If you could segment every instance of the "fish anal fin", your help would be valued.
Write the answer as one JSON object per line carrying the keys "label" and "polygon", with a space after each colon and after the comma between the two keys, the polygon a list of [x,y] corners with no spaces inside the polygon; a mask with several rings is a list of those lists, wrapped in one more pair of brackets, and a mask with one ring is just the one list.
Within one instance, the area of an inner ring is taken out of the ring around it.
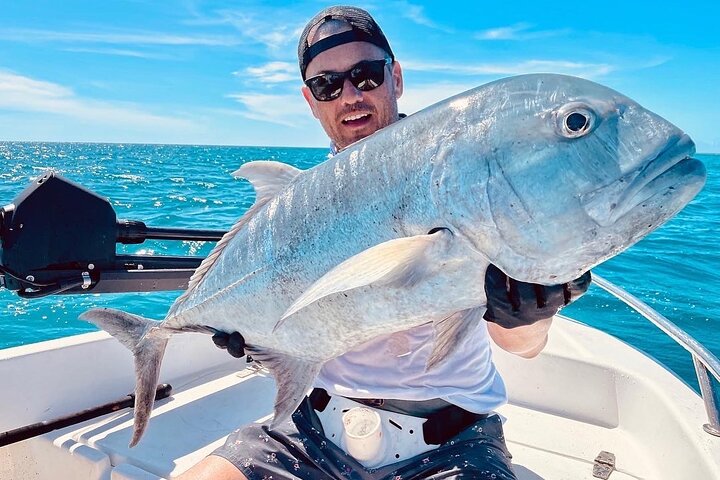
{"label": "fish anal fin", "polygon": [[276,331],[287,318],[307,306],[329,295],[369,285],[386,285],[402,288],[410,287],[425,278],[437,263],[441,263],[450,246],[452,234],[449,230],[442,228],[430,234],[394,239],[372,247],[349,258],[332,269],[314,283],[289,307],[275,326]]}
{"label": "fish anal fin", "polygon": [[258,349],[247,345],[245,350],[270,371],[275,380],[277,391],[274,409],[274,417],[269,427],[274,428],[279,424],[288,419],[298,407],[312,386],[320,370],[321,363],[304,360],[285,354],[269,350]]}
{"label": "fish anal fin", "polygon": [[447,360],[452,352],[456,350],[460,344],[468,339],[481,321],[483,321],[482,316],[485,311],[485,307],[478,307],[457,312],[441,320],[437,320],[433,324],[435,331],[435,338],[432,350],[426,364],[426,371],[433,369]]}

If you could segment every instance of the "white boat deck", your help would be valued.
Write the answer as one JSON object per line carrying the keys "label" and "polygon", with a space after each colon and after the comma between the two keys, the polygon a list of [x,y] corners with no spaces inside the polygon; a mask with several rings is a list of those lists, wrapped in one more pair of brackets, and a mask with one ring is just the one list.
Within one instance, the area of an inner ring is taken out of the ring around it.
{"label": "white boat deck", "polygon": [[[496,351],[496,361],[507,382],[512,402],[498,410],[506,418],[505,427],[508,447],[513,455],[519,479],[592,479],[594,458],[603,450],[616,455],[616,470],[608,477],[613,480],[642,479],[720,479],[720,439],[703,432],[704,409],[698,396],[668,372],[634,350],[600,332],[559,318],[550,343],[539,359],[524,360]],[[238,361],[228,361],[227,354],[214,349],[208,338],[183,334],[172,341],[160,381],[172,380],[173,396],[157,403],[148,429],[137,448],[127,448],[132,428],[132,410],[125,410],[0,449],[0,478],[79,478],[116,480],[174,478],[222,444],[226,435],[239,426],[268,418],[275,392],[273,378],[249,369],[237,373]],[[84,356],[97,344],[110,363],[118,352],[100,335],[99,339],[76,346],[77,354]],[[192,375],[182,372],[182,365],[199,353],[210,359]],[[116,390],[132,391],[131,360],[127,359],[130,376],[118,376]],[[12,419],[0,412],[0,431],[30,423],[26,418],[17,425],[9,425]],[[60,411],[49,406],[42,418],[59,416]],[[58,376],[58,366],[47,365],[47,376]],[[86,389],[92,388],[92,372],[85,372]],[[0,378],[7,378],[3,360],[0,356]]]}

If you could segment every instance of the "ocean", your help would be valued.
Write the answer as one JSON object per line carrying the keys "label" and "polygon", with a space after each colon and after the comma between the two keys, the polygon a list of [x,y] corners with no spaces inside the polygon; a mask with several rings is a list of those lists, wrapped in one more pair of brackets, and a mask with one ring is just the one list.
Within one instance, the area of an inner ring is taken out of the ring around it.
{"label": "ocean", "polygon": [[[327,149],[297,148],[112,144],[0,142],[0,205],[8,204],[37,177],[50,169],[110,200],[119,219],[140,220],[152,227],[173,227],[226,230],[252,204],[254,194],[248,182],[231,178],[230,173],[248,160],[277,160],[305,169],[327,159]],[[720,229],[720,155],[697,155],[708,168],[708,183],[698,197],[671,221],[625,252],[593,270],[642,300],[704,344],[718,357],[720,353],[720,258],[717,235]],[[180,292],[68,295],[59,295],[36,299],[23,299],[8,290],[0,290],[0,349],[92,331],[94,327],[76,318],[88,308],[105,306],[124,309],[150,318],[161,319]],[[596,286],[592,286],[586,295],[562,311],[568,316],[613,335],[643,351],[665,365],[694,387],[696,382],[690,356],[654,326]],[[143,244],[128,246],[118,245],[119,253],[166,255],[208,255],[212,242],[184,241],[147,241]]]}

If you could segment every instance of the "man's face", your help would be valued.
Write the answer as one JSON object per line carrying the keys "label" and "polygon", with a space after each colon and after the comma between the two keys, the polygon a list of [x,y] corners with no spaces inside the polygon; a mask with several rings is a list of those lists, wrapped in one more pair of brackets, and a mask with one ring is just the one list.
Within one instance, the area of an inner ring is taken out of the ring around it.
{"label": "man's face", "polygon": [[[401,96],[403,90],[402,73],[399,63],[395,62],[389,67],[385,67],[385,78],[383,84],[371,91],[360,91],[346,78],[340,97],[334,100],[322,102],[315,99],[307,86],[303,86],[303,94],[313,113],[337,148],[342,149],[354,142],[359,140],[392,123],[398,119],[397,99]],[[381,60],[387,56],[383,50],[372,44],[364,42],[352,42],[334,47],[321,53],[310,62],[306,71],[306,79],[321,73],[332,72],[345,72],[362,60]]]}

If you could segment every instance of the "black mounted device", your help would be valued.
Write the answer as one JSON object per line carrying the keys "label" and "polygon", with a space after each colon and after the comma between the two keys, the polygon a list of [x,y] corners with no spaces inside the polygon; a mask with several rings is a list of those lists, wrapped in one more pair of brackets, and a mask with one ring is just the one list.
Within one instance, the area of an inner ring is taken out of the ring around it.
{"label": "black mounted device", "polygon": [[61,293],[103,293],[178,290],[186,289],[188,280],[203,258],[199,257],[135,255],[117,255],[116,244],[140,244],[147,239],[217,241],[226,233],[218,230],[197,230],[147,227],[142,221],[118,220],[110,201],[50,171],[37,179],[16,197],[12,203],[0,208],[0,286],[17,292],[19,296],[29,298]]}

